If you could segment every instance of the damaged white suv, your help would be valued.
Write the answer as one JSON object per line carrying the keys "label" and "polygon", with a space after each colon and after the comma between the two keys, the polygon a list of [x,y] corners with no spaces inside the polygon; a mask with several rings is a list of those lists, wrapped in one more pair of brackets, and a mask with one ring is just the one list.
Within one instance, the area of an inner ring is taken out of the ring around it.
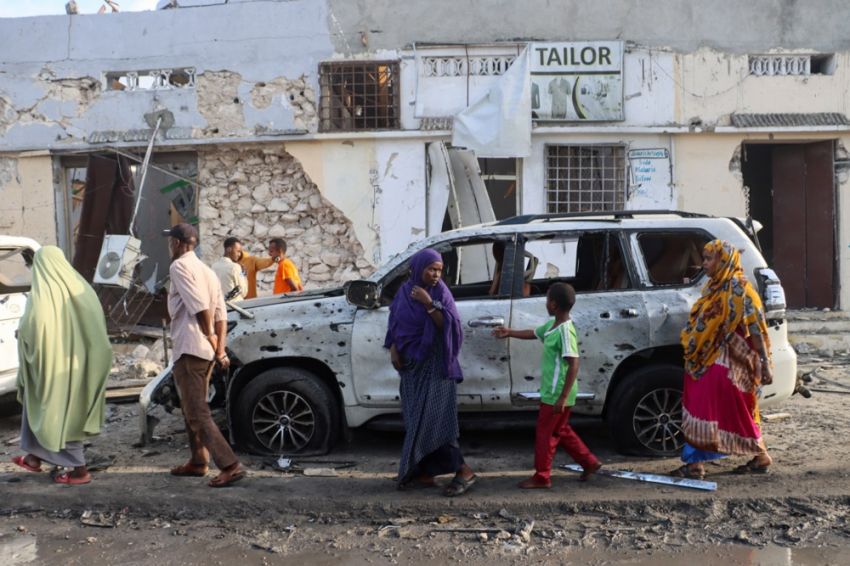
{"label": "damaged white suv", "polygon": [[[247,451],[278,454],[327,451],[348,427],[391,425],[399,420],[399,379],[383,346],[391,297],[408,275],[409,259],[417,250],[430,246],[444,254],[444,279],[454,295],[465,330],[460,359],[465,378],[457,390],[461,417],[485,413],[488,421],[509,413],[536,410],[540,348],[535,342],[493,339],[490,329],[500,325],[522,328],[537,326],[546,316],[545,295],[552,282],[569,282],[578,292],[572,316],[578,330],[582,360],[576,413],[604,418],[620,451],[669,455],[681,446],[682,351],[678,336],[705,281],[700,254],[705,242],[719,237],[740,248],[746,273],[762,292],[768,317],[775,370],[773,384],[762,389],[763,407],[788,398],[796,389],[796,356],[788,342],[783,289],[776,275],[769,269],[743,221],[676,212],[629,211],[613,213],[526,216],[442,233],[418,242],[383,266],[372,277],[337,288],[246,301],[230,311],[228,346],[234,365],[228,373],[215,376],[210,403],[225,408],[231,441]],[[168,368],[143,391],[140,401],[143,441],[152,434],[151,408],[158,404],[170,409],[180,405]],[[495,243],[505,247],[498,292],[489,294],[495,266],[492,250]]]}

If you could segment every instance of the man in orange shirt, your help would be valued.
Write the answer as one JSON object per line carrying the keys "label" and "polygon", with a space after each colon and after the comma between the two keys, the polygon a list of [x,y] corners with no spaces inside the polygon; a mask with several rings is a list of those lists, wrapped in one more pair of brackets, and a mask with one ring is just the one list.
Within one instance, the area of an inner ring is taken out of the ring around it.
{"label": "man in orange shirt", "polygon": [[244,272],[248,282],[248,289],[244,299],[251,299],[257,297],[257,272],[272,266],[275,262],[275,258],[271,257],[264,258],[253,256],[243,249],[238,262],[241,266]]}
{"label": "man in orange shirt", "polygon": [[269,241],[268,251],[270,256],[275,259],[278,265],[275,277],[273,293],[276,294],[299,292],[303,290],[303,286],[296,266],[291,260],[286,257],[287,246],[284,240],[280,238],[275,238]]}

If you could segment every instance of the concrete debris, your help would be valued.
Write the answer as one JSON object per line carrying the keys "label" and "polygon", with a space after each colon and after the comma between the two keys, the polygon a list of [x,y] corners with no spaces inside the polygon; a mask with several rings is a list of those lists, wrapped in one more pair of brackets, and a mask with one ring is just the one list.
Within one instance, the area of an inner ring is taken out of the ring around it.
{"label": "concrete debris", "polygon": [[303,475],[307,476],[316,477],[337,477],[338,475],[334,468],[305,468],[303,471]]}
{"label": "concrete debris", "polygon": [[114,528],[119,526],[123,520],[126,513],[126,510],[119,512],[95,512],[91,510],[87,510],[82,513],[80,520],[81,524],[88,526],[103,528]]}
{"label": "concrete debris", "polygon": [[783,412],[779,413],[767,414],[761,416],[765,422],[773,422],[790,418],[792,417],[791,413]]}
{"label": "concrete debris", "polygon": [[517,531],[518,536],[522,542],[526,544],[530,542],[531,534],[535,523],[533,519],[528,518],[522,522]]}

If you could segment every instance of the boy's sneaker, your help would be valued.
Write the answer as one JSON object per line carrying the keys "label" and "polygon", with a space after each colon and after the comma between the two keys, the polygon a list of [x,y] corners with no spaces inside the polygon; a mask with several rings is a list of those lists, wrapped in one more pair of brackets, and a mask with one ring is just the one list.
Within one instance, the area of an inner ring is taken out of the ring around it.
{"label": "boy's sneaker", "polygon": [[602,467],[602,463],[598,461],[593,465],[585,469],[584,469],[579,477],[579,481],[584,482],[589,480],[592,475],[599,471]]}
{"label": "boy's sneaker", "polygon": [[550,480],[542,481],[533,476],[532,477],[522,481],[517,485],[521,489],[549,489],[552,485]]}

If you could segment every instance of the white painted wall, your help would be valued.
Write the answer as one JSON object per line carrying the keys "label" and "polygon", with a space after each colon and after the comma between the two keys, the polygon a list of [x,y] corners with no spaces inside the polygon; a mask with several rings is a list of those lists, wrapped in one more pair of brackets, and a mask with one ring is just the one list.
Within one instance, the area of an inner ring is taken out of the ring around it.
{"label": "white painted wall", "polygon": [[[566,133],[558,134],[534,135],[532,141],[532,155],[523,161],[522,172],[521,214],[545,213],[546,206],[547,145],[583,145],[606,144],[624,144],[627,151],[631,149],[662,149],[671,150],[670,136],[663,134],[605,134],[601,132],[592,134],[588,133],[570,135]],[[629,186],[629,197],[626,203],[626,208],[634,209],[661,208],[676,208],[676,187],[658,184],[639,187]]]}
{"label": "white painted wall", "polygon": [[53,160],[45,151],[14,158],[0,158],[0,231],[3,235],[31,237],[43,245],[56,244],[57,239],[56,220],[56,205],[54,197],[53,172],[52,168]]}
{"label": "white painted wall", "polygon": [[[746,113],[769,113],[776,112],[795,113],[838,112],[846,114],[850,111],[850,100],[847,95],[850,84],[850,54],[846,51],[835,54],[835,72],[831,75],[787,76],[755,76],[749,74],[748,55],[724,53],[704,48],[694,52],[678,55],[676,75],[677,122],[686,123],[697,118],[704,126],[729,125],[728,115],[733,112]],[[812,51],[777,51],[773,53],[812,53]]]}
{"label": "white painted wall", "polygon": [[380,141],[376,142],[376,168],[370,168],[370,172],[373,188],[378,195],[378,221],[381,237],[380,257],[382,263],[394,255],[404,250],[413,242],[426,237],[426,178],[425,173],[426,151],[425,144],[421,139]]}

